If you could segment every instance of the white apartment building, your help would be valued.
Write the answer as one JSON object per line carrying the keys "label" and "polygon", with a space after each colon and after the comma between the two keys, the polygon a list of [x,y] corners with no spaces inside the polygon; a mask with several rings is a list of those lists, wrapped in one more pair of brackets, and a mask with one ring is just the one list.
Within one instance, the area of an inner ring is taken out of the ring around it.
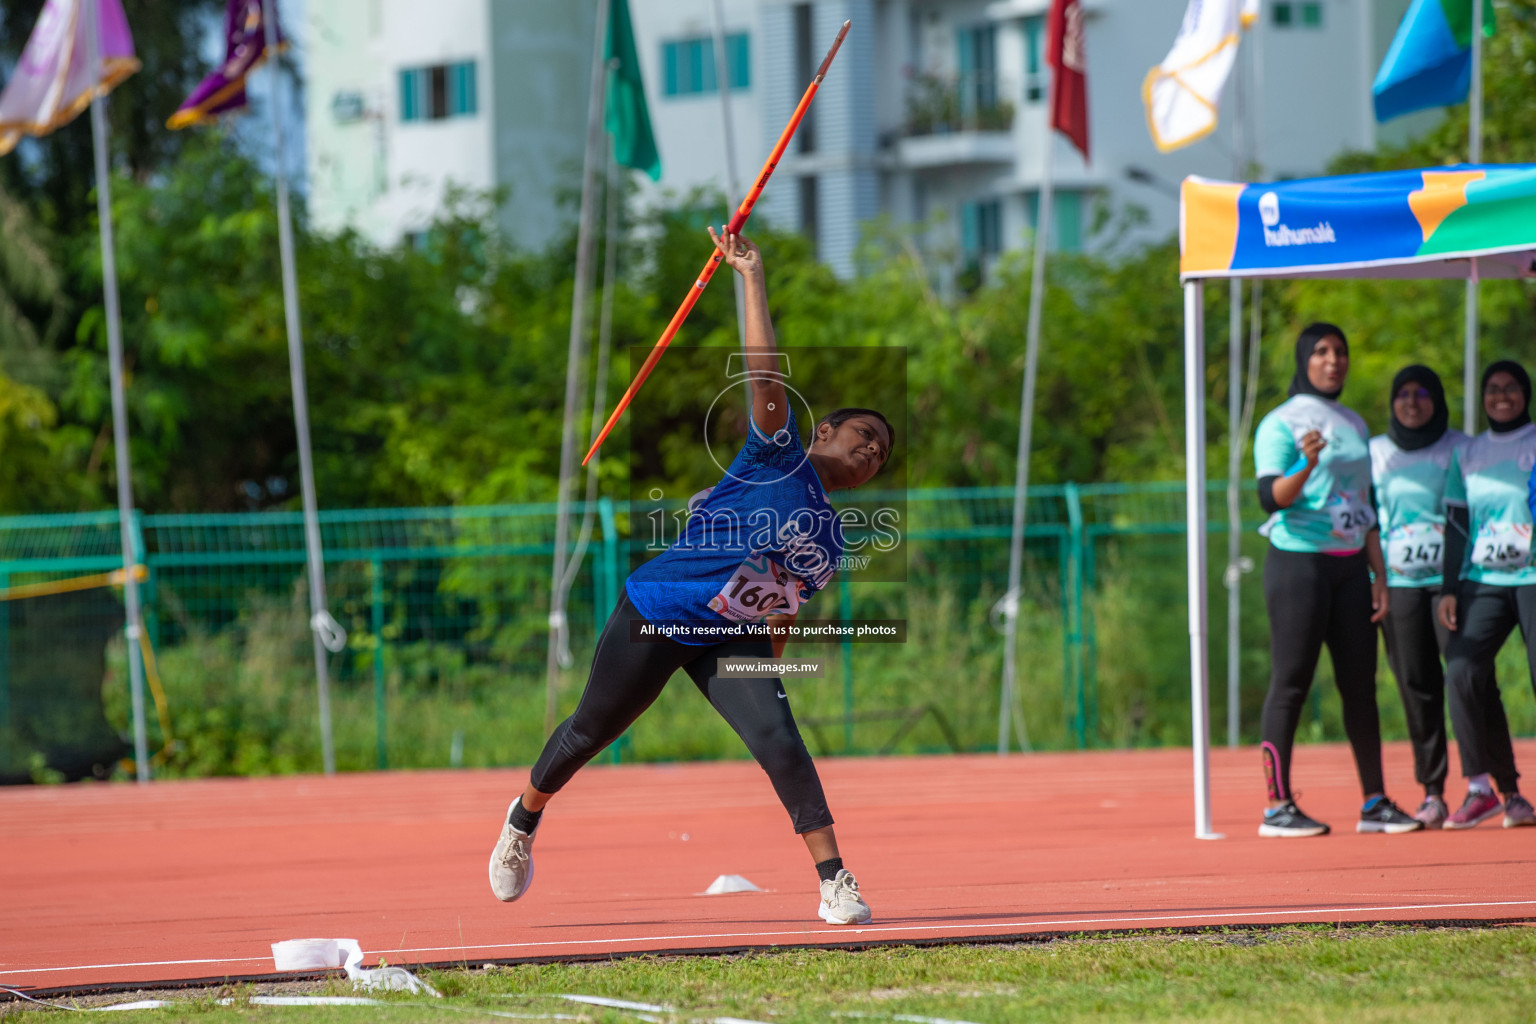
{"label": "white apartment building", "polygon": [[[1085,0],[1091,162],[1058,136],[1042,146],[1049,72],[1044,59],[1046,0],[629,0],[663,169],[660,183],[643,182],[642,196],[654,202],[701,187],[727,191],[725,119],[718,85],[727,78],[738,192],[753,179],[843,20],[854,25],[806,121],[764,195],[756,216],[812,236],[822,259],[841,274],[852,273],[861,231],[875,217],[929,225],[924,244],[978,267],[1029,240],[1045,158],[1052,160],[1056,194],[1053,245],[1071,250],[1108,243],[1090,232],[1099,203],[1143,208],[1148,218],[1135,237],[1166,238],[1177,226],[1176,183],[1188,173],[1230,178],[1238,172],[1231,82],[1217,133],[1173,154],[1158,153],[1146,127],[1140,89],[1147,71],[1165,57],[1188,0]],[[578,185],[595,0],[313,0],[308,50],[311,202],[318,224],[355,226],[386,245],[427,223],[449,181],[475,188],[510,187],[502,218],[518,240],[533,245],[548,239],[561,223],[555,193]],[[1242,43],[1248,114],[1243,120],[1257,164],[1271,178],[1318,174],[1341,152],[1403,137],[1435,120],[1435,113],[1377,127],[1370,111],[1370,84],[1408,0],[1264,0],[1261,18]],[[727,68],[717,74],[713,33],[716,2],[722,16]],[[326,35],[324,20],[353,29]]]}
{"label": "white apartment building", "polygon": [[473,190],[505,189],[501,223],[521,245],[542,245],[557,232],[563,216],[556,197],[578,179],[584,141],[595,4],[590,0],[307,0],[300,37],[305,64],[309,202],[314,223],[324,231],[351,227],[381,245],[391,245],[430,224],[452,185]]}

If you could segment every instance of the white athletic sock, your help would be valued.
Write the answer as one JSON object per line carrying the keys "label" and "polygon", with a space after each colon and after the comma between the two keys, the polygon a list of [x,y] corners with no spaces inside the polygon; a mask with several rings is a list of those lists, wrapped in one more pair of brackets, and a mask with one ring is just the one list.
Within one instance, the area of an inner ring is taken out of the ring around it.
{"label": "white athletic sock", "polygon": [[1490,794],[1494,791],[1490,775],[1487,773],[1483,773],[1469,779],[1469,791],[1479,793]]}

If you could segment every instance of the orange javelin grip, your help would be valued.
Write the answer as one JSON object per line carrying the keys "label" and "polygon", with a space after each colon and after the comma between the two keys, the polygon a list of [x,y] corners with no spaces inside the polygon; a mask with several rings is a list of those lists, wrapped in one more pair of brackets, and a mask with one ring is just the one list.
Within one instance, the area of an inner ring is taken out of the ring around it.
{"label": "orange javelin grip", "polygon": [[[722,261],[722,254],[717,250],[710,256],[688,294],[674,315],[629,387],[619,401],[582,461],[583,467],[587,464],[607,437],[662,356]],[[832,45],[763,166],[757,178],[726,227],[726,234],[736,234],[740,232],[789,143],[800,124],[851,26],[851,22],[845,21]]]}

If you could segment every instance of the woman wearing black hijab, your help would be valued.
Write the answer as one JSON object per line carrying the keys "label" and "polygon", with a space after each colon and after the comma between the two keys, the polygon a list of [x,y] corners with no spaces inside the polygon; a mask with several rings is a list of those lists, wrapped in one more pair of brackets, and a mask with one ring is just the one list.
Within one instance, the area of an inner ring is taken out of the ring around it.
{"label": "woman wearing black hijab", "polygon": [[1413,816],[1428,828],[1440,828],[1449,814],[1442,795],[1448,768],[1445,720],[1445,677],[1440,660],[1448,641],[1448,632],[1433,613],[1442,588],[1445,532],[1444,494],[1447,472],[1454,453],[1468,440],[1465,434],[1448,427],[1448,411],[1440,378],[1426,366],[1412,365],[1399,371],[1391,386],[1389,431],[1370,440],[1371,465],[1390,596],[1388,615],[1382,622],[1389,662],[1402,699],[1414,753],[1416,779],[1425,789],[1425,799]]}
{"label": "woman wearing black hijab", "polygon": [[1271,542],[1264,565],[1264,588],[1271,633],[1271,678],[1261,723],[1261,750],[1270,800],[1258,830],[1261,836],[1282,838],[1324,835],[1330,827],[1304,814],[1296,805],[1290,782],[1290,760],[1295,733],[1323,645],[1328,646],[1364,800],[1356,831],[1401,834],[1424,826],[1397,808],[1384,794],[1376,687],[1377,645],[1374,625],[1387,615],[1390,602],[1373,498],[1367,427],[1359,415],[1338,403],[1348,370],[1349,352],[1343,330],[1329,323],[1313,323],[1302,331],[1296,343],[1296,368],[1289,399],[1261,420],[1254,444],[1260,503],[1271,516],[1261,531]]}
{"label": "woman wearing black hijab", "polygon": [[[1438,606],[1438,618],[1452,633],[1446,650],[1451,713],[1469,791],[1462,806],[1445,820],[1444,829],[1469,829],[1503,812],[1505,827],[1536,826],[1536,810],[1519,792],[1512,743],[1494,669],[1496,655],[1517,624],[1525,640],[1532,678],[1536,680],[1536,566],[1532,566],[1530,483],[1536,459],[1536,427],[1530,420],[1531,380],[1522,366],[1504,359],[1488,366],[1482,377],[1482,403],[1491,427],[1455,453],[1448,469],[1445,496],[1447,514],[1445,595]],[[1504,801],[1492,793],[1495,784]]]}

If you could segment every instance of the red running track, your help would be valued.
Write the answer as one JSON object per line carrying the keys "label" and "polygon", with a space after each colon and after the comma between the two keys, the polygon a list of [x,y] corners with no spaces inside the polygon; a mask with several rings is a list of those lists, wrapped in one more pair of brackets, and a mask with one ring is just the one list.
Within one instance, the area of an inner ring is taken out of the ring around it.
{"label": "red running track", "polygon": [[[1335,824],[1335,836],[1307,841],[1259,840],[1255,830],[1263,793],[1257,752],[1217,750],[1212,758],[1215,824],[1225,841],[1194,840],[1188,750],[839,760],[820,762],[844,853],[876,913],[872,924],[856,929],[827,926],[816,917],[815,873],[761,771],[749,762],[588,768],[547,813],[536,847],[537,882],[522,902],[501,905],[489,893],[485,866],[507,803],[527,778],[521,769],[14,788],[0,793],[0,985],[35,989],[272,974],[271,942],[298,937],[356,937],[372,962],[405,964],[833,943],[983,939],[1039,932],[1373,920],[1526,919],[1536,917],[1536,829],[1502,831],[1497,820],[1470,832],[1363,836],[1353,833],[1359,798],[1348,750],[1340,746],[1302,746],[1294,769],[1308,812]],[[1408,747],[1390,743],[1385,756],[1390,790],[1403,804],[1417,804]],[[712,896],[697,895],[719,874],[743,874],[767,892]],[[1524,764],[1536,763],[1536,741],[1516,744]]]}

